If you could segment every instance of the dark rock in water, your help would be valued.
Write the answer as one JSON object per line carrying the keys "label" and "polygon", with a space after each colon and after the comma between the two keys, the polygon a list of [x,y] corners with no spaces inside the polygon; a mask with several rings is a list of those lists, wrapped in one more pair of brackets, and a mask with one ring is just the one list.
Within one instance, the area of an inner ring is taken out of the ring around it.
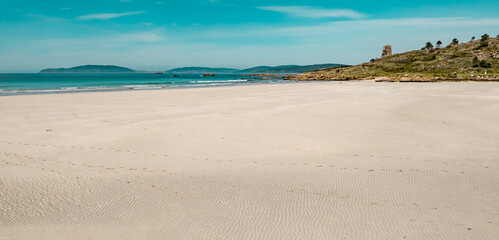
{"label": "dark rock in water", "polygon": [[285,76],[281,75],[273,74],[246,74],[241,76],[246,77],[255,77],[255,79],[265,80],[278,79],[284,79]]}
{"label": "dark rock in water", "polygon": [[204,76],[217,76],[213,73],[206,73],[204,74],[202,75]]}
{"label": "dark rock in water", "polygon": [[167,74],[200,74],[207,73],[226,74],[234,74],[239,72],[239,70],[238,69],[226,68],[220,68],[200,67],[183,67],[181,68],[177,68],[171,69],[166,71]]}
{"label": "dark rock in water", "polygon": [[392,46],[390,45],[385,45],[383,49],[382,56],[380,57],[384,58],[382,57],[387,57],[392,55]]}

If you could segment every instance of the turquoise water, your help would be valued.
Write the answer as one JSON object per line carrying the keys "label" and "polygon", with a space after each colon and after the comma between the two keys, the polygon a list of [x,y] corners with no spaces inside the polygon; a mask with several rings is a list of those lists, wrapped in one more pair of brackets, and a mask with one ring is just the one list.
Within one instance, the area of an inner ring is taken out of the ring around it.
{"label": "turquoise water", "polygon": [[221,86],[249,84],[274,83],[285,82],[279,79],[262,80],[257,78],[234,74],[221,74],[214,77],[205,77],[198,74],[187,74],[174,77],[173,75],[161,74],[148,74],[142,73],[140,74],[0,74],[0,96],[10,95],[31,94],[39,94],[69,92],[108,91],[141,90],[154,89],[196,87]]}

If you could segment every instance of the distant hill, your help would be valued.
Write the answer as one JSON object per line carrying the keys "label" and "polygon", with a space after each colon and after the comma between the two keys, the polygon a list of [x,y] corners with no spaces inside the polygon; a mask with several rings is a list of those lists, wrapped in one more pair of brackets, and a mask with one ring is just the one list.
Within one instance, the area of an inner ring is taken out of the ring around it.
{"label": "distant hill", "polygon": [[433,48],[412,51],[385,57],[378,59],[374,59],[369,62],[354,66],[340,67],[309,72],[299,75],[289,76],[289,79],[298,80],[350,80],[375,79],[391,81],[429,81],[462,80],[499,81],[499,38],[487,38],[460,44],[453,44],[440,48]]}
{"label": "distant hill", "polygon": [[44,69],[39,72],[41,73],[135,73],[136,71],[129,68],[111,65],[83,65],[85,66],[80,66],[69,68],[54,68]]}
{"label": "distant hill", "polygon": [[313,71],[326,68],[331,68],[341,66],[345,66],[342,64],[318,64],[314,65],[307,65],[303,66],[297,65],[285,65],[273,67],[265,66],[261,66],[247,69],[241,70],[241,72],[248,73],[301,73],[309,71]]}
{"label": "distant hill", "polygon": [[171,74],[190,74],[213,73],[239,74],[244,73],[301,73],[309,71],[319,70],[319,69],[335,67],[345,65],[339,64],[319,64],[315,65],[308,65],[304,66],[296,65],[285,65],[272,67],[270,66],[260,66],[241,70],[237,69],[229,68],[220,68],[198,67],[185,67],[168,70],[164,73]]}
{"label": "distant hill", "polygon": [[192,74],[211,73],[238,73],[239,71],[238,69],[226,68],[219,68],[199,67],[183,67],[181,68],[176,68],[165,71],[165,73],[170,74]]}
{"label": "distant hill", "polygon": [[[176,68],[165,71],[166,74],[202,74],[206,73],[227,74],[239,74],[262,73],[301,73],[309,71],[313,71],[321,69],[342,66],[342,64],[318,64],[316,65],[307,65],[303,66],[297,65],[285,65],[272,67],[270,66],[260,66],[241,70],[232,68],[221,68],[199,67],[188,67]],[[147,72],[141,72],[129,68],[111,65],[85,65],[69,68],[50,68],[41,70],[40,73],[149,73]]]}

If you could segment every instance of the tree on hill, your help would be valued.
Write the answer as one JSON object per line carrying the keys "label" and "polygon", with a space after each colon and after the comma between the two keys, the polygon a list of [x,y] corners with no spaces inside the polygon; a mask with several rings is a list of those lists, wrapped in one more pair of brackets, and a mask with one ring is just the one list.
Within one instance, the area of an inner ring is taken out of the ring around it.
{"label": "tree on hill", "polygon": [[442,43],[439,39],[439,41],[437,41],[436,46],[436,48],[441,48]]}
{"label": "tree on hill", "polygon": [[422,49],[427,50],[433,50],[434,47],[432,43],[431,42],[427,42],[424,48]]}
{"label": "tree on hill", "polygon": [[486,41],[491,37],[487,34],[485,34],[481,36],[480,44],[477,49],[488,47],[489,43]]}
{"label": "tree on hill", "polygon": [[451,45],[458,45],[459,43],[458,39],[456,38],[454,38],[450,44]]}
{"label": "tree on hill", "polygon": [[485,34],[481,36],[481,41],[483,42],[489,39],[491,37],[487,34]]}

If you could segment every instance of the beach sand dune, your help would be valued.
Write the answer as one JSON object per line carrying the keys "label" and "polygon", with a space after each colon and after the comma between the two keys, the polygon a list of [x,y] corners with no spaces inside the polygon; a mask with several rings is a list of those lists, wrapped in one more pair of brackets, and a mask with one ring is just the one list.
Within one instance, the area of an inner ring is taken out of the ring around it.
{"label": "beach sand dune", "polygon": [[18,96],[0,97],[0,239],[499,239],[499,83],[461,82],[457,83],[377,83],[370,81],[354,82],[318,82],[188,89]]}

